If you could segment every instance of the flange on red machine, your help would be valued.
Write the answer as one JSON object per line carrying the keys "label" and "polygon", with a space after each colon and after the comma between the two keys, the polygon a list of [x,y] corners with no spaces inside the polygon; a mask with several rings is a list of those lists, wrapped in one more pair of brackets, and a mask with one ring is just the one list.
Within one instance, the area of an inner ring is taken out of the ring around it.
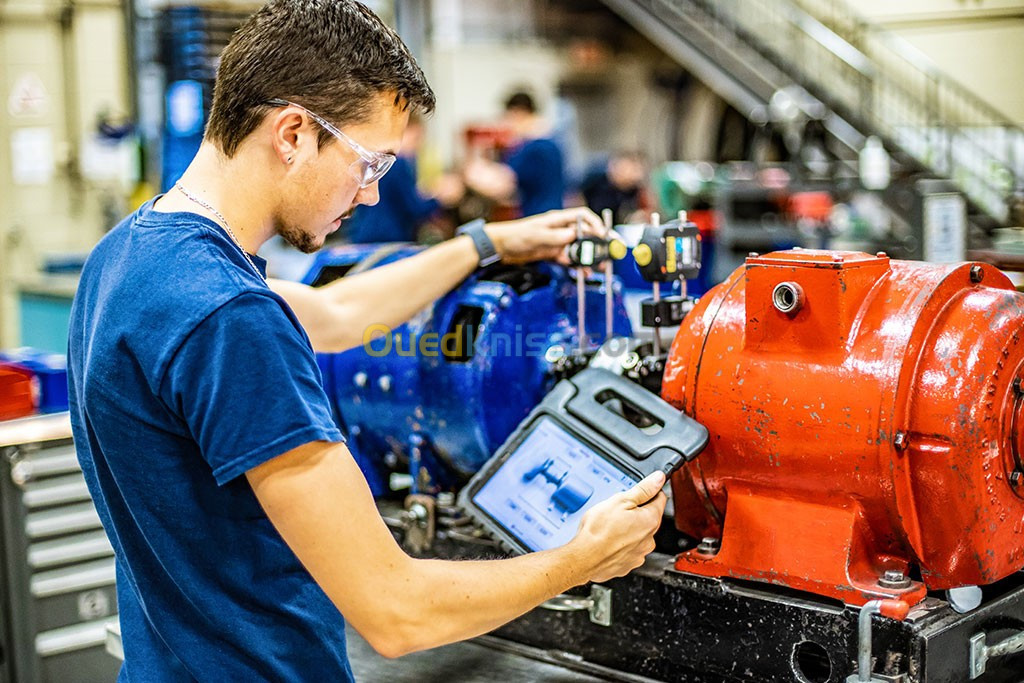
{"label": "flange on red machine", "polygon": [[662,396],[709,428],[712,439],[703,454],[675,475],[672,484],[678,529],[705,542],[677,558],[676,569],[694,574],[771,582],[860,605],[875,598],[896,598],[914,605],[928,590],[992,583],[1024,567],[1024,415],[1024,298],[996,268],[975,264],[941,266],[848,252],[793,250],[748,258],[745,265],[700,300],[683,323],[672,346],[664,377]]}

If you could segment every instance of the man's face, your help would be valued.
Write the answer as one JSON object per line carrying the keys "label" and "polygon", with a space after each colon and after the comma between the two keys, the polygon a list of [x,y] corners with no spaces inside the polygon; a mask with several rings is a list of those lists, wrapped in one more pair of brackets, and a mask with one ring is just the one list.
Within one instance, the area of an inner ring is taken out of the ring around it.
{"label": "man's face", "polygon": [[530,112],[522,108],[514,107],[515,108],[506,109],[502,117],[502,125],[512,131],[515,136],[522,137],[527,137],[532,131],[532,125],[534,117]]}
{"label": "man's face", "polygon": [[[322,248],[327,235],[339,229],[342,222],[358,204],[375,205],[379,199],[377,181],[363,189],[352,171],[353,163],[358,168],[361,163],[359,153],[346,142],[334,138],[315,151],[315,135],[322,129],[310,119],[307,123],[312,134],[306,140],[312,142],[314,148],[297,155],[296,166],[288,174],[276,222],[276,232],[291,245],[308,254]],[[409,115],[402,102],[395,106],[395,93],[382,93],[375,100],[366,122],[339,129],[367,151],[396,154],[400,146]]]}
{"label": "man's face", "polygon": [[614,186],[621,190],[631,190],[643,184],[646,178],[646,168],[640,160],[630,157],[618,157],[611,160],[608,166],[608,177]]}

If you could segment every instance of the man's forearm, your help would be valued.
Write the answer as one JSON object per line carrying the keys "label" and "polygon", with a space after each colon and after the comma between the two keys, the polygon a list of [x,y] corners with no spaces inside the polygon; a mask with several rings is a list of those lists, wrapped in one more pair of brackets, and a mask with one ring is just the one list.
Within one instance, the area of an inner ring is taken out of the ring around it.
{"label": "man's forearm", "polygon": [[[447,293],[473,272],[479,262],[479,256],[471,237],[460,236],[398,262],[346,277],[318,289],[292,282],[271,279],[271,288],[286,300],[309,336],[315,351],[338,352],[361,345],[371,325],[381,325],[391,330],[404,323],[433,301]],[[509,264],[558,259],[575,236],[579,221],[590,234],[601,234],[604,229],[600,219],[588,209],[578,208],[549,212],[511,222],[487,224],[487,233],[504,262]]]}
{"label": "man's forearm", "polygon": [[563,547],[555,550],[535,553],[506,560],[451,562],[436,560],[416,560],[417,595],[410,595],[406,605],[416,605],[417,609],[407,612],[401,624],[403,648],[410,652],[435,647],[484,634],[532,609],[540,603],[588,580],[586,572],[592,568],[582,558],[573,556],[576,551],[573,547]]}
{"label": "man's forearm", "polygon": [[487,160],[477,159],[467,168],[465,178],[467,186],[488,198],[499,201],[513,198],[516,191],[517,182],[515,172],[506,165]]}
{"label": "man's forearm", "polygon": [[427,249],[412,257],[340,279],[319,290],[330,304],[344,306],[353,312],[350,319],[395,327],[401,325],[426,306],[451,290],[476,269],[479,259],[475,246],[469,237],[460,236]]}
{"label": "man's forearm", "polygon": [[371,327],[380,325],[390,329],[398,327],[432,302],[447,293],[473,272],[479,261],[477,250],[470,237],[459,236],[406,259],[343,278],[317,289],[296,283],[272,280],[271,287],[288,302],[306,331],[316,351],[337,352],[358,346],[366,341],[365,334]]}
{"label": "man's forearm", "polygon": [[401,550],[380,517],[366,482],[344,445],[314,442],[285,453],[247,472],[248,481],[272,523],[330,599],[374,648],[385,655],[396,656],[484,633],[532,608],[536,604],[590,578],[607,541],[577,540],[560,549],[510,559],[453,563],[412,559]]}

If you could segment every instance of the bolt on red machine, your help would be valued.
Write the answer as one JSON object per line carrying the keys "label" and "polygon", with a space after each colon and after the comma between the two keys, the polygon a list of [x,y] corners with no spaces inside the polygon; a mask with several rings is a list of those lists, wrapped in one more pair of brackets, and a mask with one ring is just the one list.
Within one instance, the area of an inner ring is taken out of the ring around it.
{"label": "bolt on red machine", "polygon": [[681,531],[706,541],[677,557],[676,568],[693,574],[768,582],[828,596],[856,606],[885,597],[915,604],[930,590],[994,583],[1024,567],[1024,415],[1024,298],[995,267],[973,264],[941,266],[848,252],[793,250],[748,258],[745,265],[701,299],[680,327],[667,361],[661,396],[710,429],[710,442],[703,454],[673,476],[675,522]]}

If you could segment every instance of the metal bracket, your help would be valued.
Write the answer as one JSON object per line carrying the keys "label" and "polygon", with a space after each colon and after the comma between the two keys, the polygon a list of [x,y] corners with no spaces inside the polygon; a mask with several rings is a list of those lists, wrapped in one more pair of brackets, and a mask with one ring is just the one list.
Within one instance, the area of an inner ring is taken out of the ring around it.
{"label": "metal bracket", "polygon": [[587,610],[589,614],[591,622],[604,626],[610,626],[612,622],[612,589],[595,584],[591,586],[591,591],[589,597],[564,594],[556,596],[542,603],[540,607],[547,610],[569,612]]}
{"label": "metal bracket", "polygon": [[[905,681],[903,674],[889,675],[872,673],[872,614],[882,614],[887,608],[887,603],[896,602],[887,600],[872,600],[863,605],[860,610],[858,620],[858,660],[857,673],[852,674],[847,677],[845,683],[885,683],[895,681]],[[906,610],[901,616],[895,616],[890,611],[884,614],[900,620],[906,617]]]}
{"label": "metal bracket", "polygon": [[1024,630],[1014,635],[990,646],[986,644],[986,635],[983,631],[972,636],[969,642],[969,668],[971,680],[977,679],[985,673],[988,659],[1024,651]]}

